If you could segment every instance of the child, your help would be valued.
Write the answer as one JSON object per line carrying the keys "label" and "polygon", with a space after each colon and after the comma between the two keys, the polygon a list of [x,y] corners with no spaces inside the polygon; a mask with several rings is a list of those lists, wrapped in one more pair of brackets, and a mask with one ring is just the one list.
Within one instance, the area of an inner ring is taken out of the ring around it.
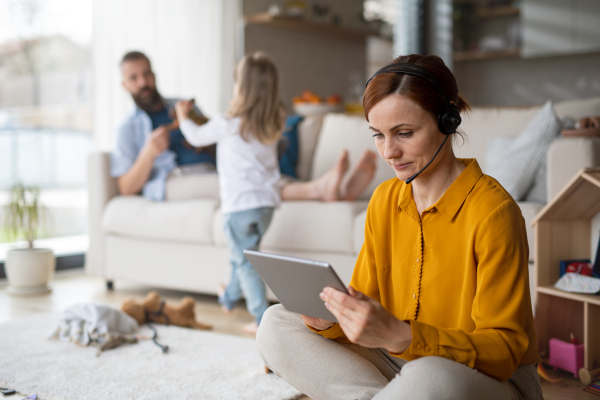
{"label": "child", "polygon": [[254,53],[243,58],[236,68],[234,94],[230,108],[225,116],[220,115],[201,127],[189,119],[188,115],[193,106],[193,101],[179,101],[175,107],[181,130],[187,141],[197,147],[218,143],[217,150],[217,166],[220,186],[221,206],[224,217],[224,228],[231,254],[232,276],[229,285],[219,297],[219,301],[225,310],[231,310],[243,293],[246,299],[248,311],[254,316],[255,322],[244,327],[244,332],[255,334],[263,314],[268,307],[264,282],[243,254],[244,248],[257,250],[261,239],[269,225],[275,208],[281,202],[279,185],[280,175],[277,153],[277,144],[284,128],[285,110],[279,96],[279,79],[275,64],[263,53]]}

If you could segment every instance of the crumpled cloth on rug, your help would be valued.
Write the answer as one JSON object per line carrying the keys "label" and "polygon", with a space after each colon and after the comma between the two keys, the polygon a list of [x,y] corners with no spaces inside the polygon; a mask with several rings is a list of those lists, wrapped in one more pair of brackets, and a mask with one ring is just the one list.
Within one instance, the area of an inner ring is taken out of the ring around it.
{"label": "crumpled cloth on rug", "polygon": [[48,337],[51,339],[59,339],[63,341],[70,341],[82,346],[86,346],[92,344],[101,344],[110,338],[110,334],[131,334],[137,331],[139,328],[137,321],[120,310],[105,305],[93,303],[79,303],[71,306],[64,310],[60,317],[58,324]]}

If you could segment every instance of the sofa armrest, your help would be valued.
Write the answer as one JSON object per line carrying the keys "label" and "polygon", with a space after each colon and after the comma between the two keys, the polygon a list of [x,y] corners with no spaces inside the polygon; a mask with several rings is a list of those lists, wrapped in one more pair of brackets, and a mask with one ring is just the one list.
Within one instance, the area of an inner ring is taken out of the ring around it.
{"label": "sofa armrest", "polygon": [[93,152],[88,156],[87,165],[88,207],[88,227],[90,244],[86,257],[85,267],[88,274],[103,276],[105,275],[105,247],[106,237],[101,224],[105,208],[108,202],[119,193],[116,178],[110,177],[110,153],[106,152]]}
{"label": "sofa armrest", "polygon": [[550,146],[547,155],[547,192],[548,204],[565,185],[583,168],[587,167],[600,166],[600,138],[561,138],[554,141]]}

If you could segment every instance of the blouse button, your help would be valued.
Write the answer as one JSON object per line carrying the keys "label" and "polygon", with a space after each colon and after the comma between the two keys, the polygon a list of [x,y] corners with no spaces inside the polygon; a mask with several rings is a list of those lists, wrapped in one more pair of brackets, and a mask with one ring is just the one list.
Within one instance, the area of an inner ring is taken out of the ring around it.
{"label": "blouse button", "polygon": [[416,299],[416,294],[413,294],[413,299]]}
{"label": "blouse button", "polygon": [[416,262],[419,263],[420,259],[418,258],[416,258]]}

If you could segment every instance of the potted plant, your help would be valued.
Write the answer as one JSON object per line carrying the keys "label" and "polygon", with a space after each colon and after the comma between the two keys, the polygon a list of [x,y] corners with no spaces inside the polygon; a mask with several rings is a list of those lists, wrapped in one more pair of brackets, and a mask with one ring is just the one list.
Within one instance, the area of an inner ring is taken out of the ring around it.
{"label": "potted plant", "polygon": [[10,189],[9,196],[9,201],[4,210],[3,227],[10,241],[15,242],[19,239],[25,239],[28,245],[26,248],[16,248],[8,250],[5,262],[5,272],[9,283],[8,292],[12,294],[23,295],[47,293],[51,290],[48,284],[54,273],[56,260],[51,249],[35,248],[34,245],[43,212],[43,208],[39,200],[40,192],[38,188],[17,184]]}

